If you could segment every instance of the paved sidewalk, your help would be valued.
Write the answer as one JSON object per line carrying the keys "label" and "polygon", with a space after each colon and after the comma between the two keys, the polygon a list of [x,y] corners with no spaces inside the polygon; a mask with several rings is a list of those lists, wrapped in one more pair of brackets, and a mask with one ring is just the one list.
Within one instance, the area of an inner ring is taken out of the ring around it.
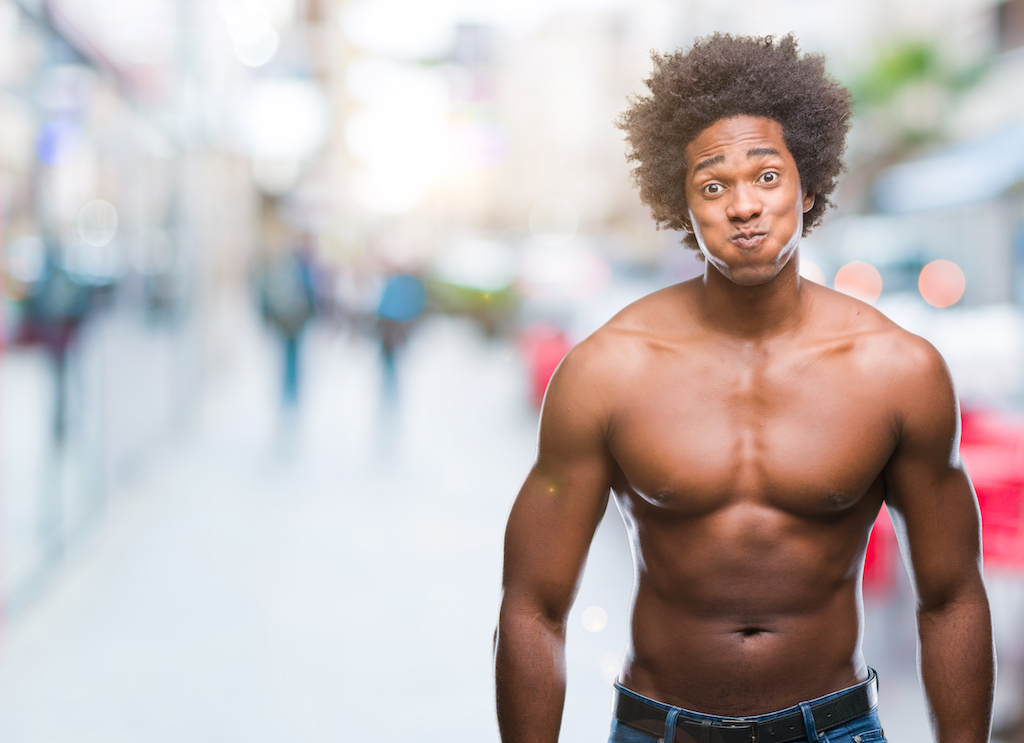
{"label": "paved sidewalk", "polygon": [[[5,630],[0,666],[0,739],[5,742],[328,741],[371,739],[398,729],[418,730],[417,741],[496,740],[490,666],[491,638],[497,609],[503,525],[510,501],[532,459],[536,423],[519,363],[508,343],[484,341],[467,323],[442,321],[423,327],[408,350],[396,405],[382,403],[376,349],[367,339],[317,334],[309,338],[304,411],[291,430],[275,408],[276,348],[255,332],[245,341],[208,401],[194,436],[156,454],[142,476],[114,496],[107,521],[78,551],[47,593]],[[621,649],[625,623],[615,617],[603,633],[575,629],[569,654],[588,671],[575,674],[566,717],[585,719],[578,741],[606,732],[607,688],[599,666]],[[620,596],[601,598],[616,582],[607,580],[576,613],[599,600],[624,607],[629,585],[628,550],[618,524],[617,559],[593,558],[618,570]]]}

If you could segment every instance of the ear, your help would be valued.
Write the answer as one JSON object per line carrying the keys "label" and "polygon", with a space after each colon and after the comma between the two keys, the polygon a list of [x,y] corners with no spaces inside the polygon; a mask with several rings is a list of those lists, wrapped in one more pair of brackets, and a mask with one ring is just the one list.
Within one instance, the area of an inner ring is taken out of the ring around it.
{"label": "ear", "polygon": [[815,202],[815,194],[811,193],[805,193],[803,196],[803,213],[807,213],[813,206]]}

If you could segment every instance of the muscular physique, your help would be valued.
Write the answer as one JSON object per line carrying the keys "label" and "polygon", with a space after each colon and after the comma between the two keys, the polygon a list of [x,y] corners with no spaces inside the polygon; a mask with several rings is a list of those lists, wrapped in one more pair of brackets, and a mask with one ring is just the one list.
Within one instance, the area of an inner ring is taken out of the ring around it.
{"label": "muscular physique", "polygon": [[917,594],[922,672],[937,738],[941,741],[987,741],[993,670],[988,608],[980,572],[978,512],[970,483],[958,456],[958,407],[945,365],[934,349],[861,302],[799,278],[798,249],[802,213],[811,206],[776,121],[738,116],[711,125],[686,147],[689,219],[707,260],[704,277],[659,291],[627,308],[570,353],[552,380],[542,415],[537,458],[509,517],[496,660],[499,723],[505,743],[556,742],[564,696],[564,623],[577,588],[591,539],[612,492],[630,533],[635,569],[630,639],[619,681],[640,694],[697,712],[735,716],[767,713],[841,689],[868,677],[861,649],[862,620],[860,578],[869,530],[883,502],[889,506]]}

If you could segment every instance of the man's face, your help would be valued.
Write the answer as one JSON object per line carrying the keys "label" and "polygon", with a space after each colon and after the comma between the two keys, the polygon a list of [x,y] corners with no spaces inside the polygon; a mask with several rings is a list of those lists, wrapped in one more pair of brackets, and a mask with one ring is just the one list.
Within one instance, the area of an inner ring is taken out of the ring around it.
{"label": "man's face", "polygon": [[700,133],[686,147],[687,175],[686,192],[690,222],[701,250],[708,262],[726,277],[740,285],[761,285],[775,277],[795,253],[802,233],[803,215],[814,203],[813,194],[803,194],[796,163],[785,144],[781,124],[771,119],[747,116],[737,116],[718,121]]}

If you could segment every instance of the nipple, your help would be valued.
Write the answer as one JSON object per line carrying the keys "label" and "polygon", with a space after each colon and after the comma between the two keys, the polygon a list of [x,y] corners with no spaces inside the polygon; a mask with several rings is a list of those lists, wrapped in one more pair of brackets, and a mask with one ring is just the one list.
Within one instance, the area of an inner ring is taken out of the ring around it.
{"label": "nipple", "polygon": [[843,508],[848,504],[848,500],[846,496],[835,492],[832,492],[827,495],[827,501],[828,505],[834,508]]}

